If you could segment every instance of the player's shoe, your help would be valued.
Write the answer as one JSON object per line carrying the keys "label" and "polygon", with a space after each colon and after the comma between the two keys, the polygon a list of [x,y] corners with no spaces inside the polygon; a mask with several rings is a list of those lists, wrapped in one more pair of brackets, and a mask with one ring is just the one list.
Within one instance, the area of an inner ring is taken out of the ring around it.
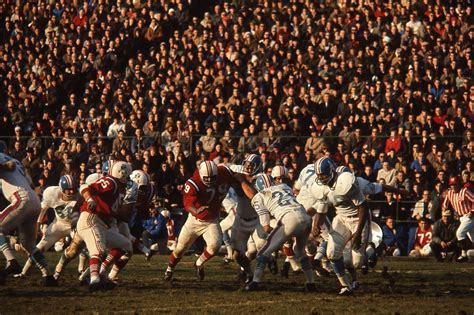
{"label": "player's shoe", "polygon": [[145,254],[146,260],[148,262],[150,262],[151,258],[158,252],[154,250],[150,250],[149,253]]}
{"label": "player's shoe", "polygon": [[13,275],[17,274],[22,273],[22,269],[16,259],[11,259],[13,260],[8,261],[5,271],[7,274],[11,274]]}
{"label": "player's shoe", "polygon": [[259,284],[256,282],[253,281],[249,283],[244,289],[244,291],[250,292],[251,291],[258,291],[259,289]]}
{"label": "player's shoe", "polygon": [[468,261],[468,257],[466,256],[460,256],[455,260],[460,263],[466,262]]}
{"label": "player's shoe", "polygon": [[173,277],[173,272],[168,270],[166,270],[164,276],[164,281],[171,281]]}
{"label": "player's shoe", "polygon": [[370,268],[374,268],[376,265],[378,261],[378,256],[375,252],[375,254],[371,256],[368,260],[368,264]]}
{"label": "player's shoe", "polygon": [[353,291],[348,287],[342,287],[339,293],[337,294],[340,296],[348,296],[353,295]]}
{"label": "player's shoe", "polygon": [[204,270],[203,266],[197,266],[196,262],[194,265],[194,266],[196,270],[196,276],[199,281],[200,281],[204,280],[205,274],[204,275]]}
{"label": "player's shoe", "polygon": [[22,273],[17,273],[19,274],[14,274],[13,277],[16,278],[22,278],[26,276],[26,275]]}
{"label": "player's shoe", "polygon": [[351,286],[352,290],[358,290],[360,287],[360,283],[356,280],[352,282]]}
{"label": "player's shoe", "polygon": [[43,277],[42,281],[42,285],[45,287],[57,287],[58,285],[58,281],[52,276],[54,275],[49,275],[45,277]]}
{"label": "player's shoe", "polygon": [[361,272],[363,275],[367,275],[369,270],[368,265],[364,263],[361,268]]}
{"label": "player's shoe", "polygon": [[278,274],[278,267],[276,259],[273,257],[272,256],[268,263],[268,267],[271,273],[274,275]]}
{"label": "player's shoe", "polygon": [[291,265],[290,266],[290,262],[285,261],[280,271],[280,275],[285,278],[288,278],[289,274],[289,270]]}
{"label": "player's shoe", "polygon": [[225,256],[223,260],[223,263],[226,264],[230,264],[232,261],[232,259],[226,256]]}
{"label": "player's shoe", "polygon": [[305,284],[304,288],[306,292],[316,292],[316,287],[315,283],[305,283]]}

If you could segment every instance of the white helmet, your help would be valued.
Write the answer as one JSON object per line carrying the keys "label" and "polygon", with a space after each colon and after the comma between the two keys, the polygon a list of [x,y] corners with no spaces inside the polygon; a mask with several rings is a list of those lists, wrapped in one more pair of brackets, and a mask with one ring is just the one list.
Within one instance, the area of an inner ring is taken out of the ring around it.
{"label": "white helmet", "polygon": [[209,187],[214,185],[216,183],[218,171],[217,166],[213,161],[203,161],[199,166],[199,174],[202,181],[204,185]]}
{"label": "white helmet", "polygon": [[132,172],[130,176],[130,179],[138,185],[138,189],[139,188],[142,186],[147,186],[149,183],[150,182],[149,175],[144,172],[145,171],[140,170],[136,170]]}
{"label": "white helmet", "polygon": [[112,169],[110,173],[111,176],[119,181],[124,184],[129,180],[130,175],[132,171],[132,169],[129,163],[121,161],[117,161],[119,162],[115,162],[112,166]]}
{"label": "white helmet", "polygon": [[288,177],[288,169],[284,166],[279,165],[272,168],[271,175],[274,179],[283,179]]}

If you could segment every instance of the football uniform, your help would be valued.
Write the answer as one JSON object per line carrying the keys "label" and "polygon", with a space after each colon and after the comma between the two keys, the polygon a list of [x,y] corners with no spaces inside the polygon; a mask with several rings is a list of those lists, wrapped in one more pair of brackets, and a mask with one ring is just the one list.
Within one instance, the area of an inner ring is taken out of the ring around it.
{"label": "football uniform", "polygon": [[313,205],[313,199],[312,194],[310,190],[311,185],[315,182],[316,176],[313,162],[307,166],[301,171],[297,180],[294,185],[295,190],[298,190],[299,192],[297,196],[297,201],[304,206],[305,209],[307,209]]}
{"label": "football uniform", "polygon": [[272,253],[281,248],[283,244],[294,237],[294,250],[296,259],[300,261],[303,270],[309,283],[313,282],[312,268],[308,258],[305,254],[304,250],[311,228],[311,218],[307,215],[305,210],[302,205],[297,202],[290,187],[285,184],[278,184],[280,185],[271,186],[257,193],[253,198],[251,202],[259,217],[259,221],[262,226],[269,225],[273,216],[277,221],[276,226],[268,236],[264,245],[259,251],[257,255],[257,265],[254,276],[253,282],[259,282],[266,262],[270,259]]}
{"label": "football uniform", "polygon": [[419,226],[416,230],[415,235],[415,242],[413,248],[413,249],[410,254],[410,256],[417,256],[417,255],[416,251],[420,251],[418,252],[423,256],[429,256],[432,252],[432,250],[430,244],[432,240],[432,225],[430,225],[429,228],[425,229],[424,231],[419,228]]}
{"label": "football uniform", "polygon": [[[66,201],[62,199],[62,194],[60,186],[51,186],[46,188],[43,194],[43,199],[41,203],[41,208],[42,210],[39,219],[41,219],[48,208],[54,209],[55,217],[53,222],[49,224],[41,240],[36,246],[40,251],[46,251],[54,245],[59,240],[70,235],[71,233],[71,222],[78,219],[79,214],[73,210],[77,202],[76,200]],[[25,276],[32,264],[29,259],[25,264],[22,273]]]}
{"label": "football uniform", "polygon": [[[359,180],[351,173],[345,172],[338,175],[334,189],[330,189],[328,186],[315,183],[311,185],[311,190],[316,202],[313,206],[318,213],[326,213],[329,205],[335,206],[336,214],[332,223],[332,228],[329,233],[328,242],[327,255],[330,260],[337,260],[342,257],[344,248],[351,238],[352,234],[356,232],[359,221],[358,211],[358,207],[365,202],[365,194],[359,186]],[[352,250],[352,263],[356,268],[360,268],[363,264],[365,251],[368,241],[370,229],[366,223],[362,232],[362,244],[359,250]],[[364,187],[368,190],[376,188],[369,185]]]}
{"label": "football uniform", "polygon": [[[198,237],[202,235],[207,245],[206,250],[211,257],[216,253],[222,243],[222,233],[219,221],[219,214],[222,202],[226,196],[229,190],[231,181],[233,180],[231,171],[225,166],[221,165],[217,167],[217,181],[213,186],[209,187],[205,185],[200,178],[199,173],[195,172],[193,176],[186,181],[183,190],[183,202],[185,211],[189,211],[189,215],[179,234],[176,248],[173,253],[174,257],[179,258],[185,253]],[[207,209],[198,213],[194,213],[189,210],[191,206],[197,209],[203,206],[207,206]]]}
{"label": "football uniform", "polygon": [[10,203],[7,207],[0,212],[0,233],[5,235],[17,228],[21,234],[22,244],[30,254],[34,249],[36,241],[36,221],[40,211],[40,207],[41,203],[39,198],[30,186],[30,180],[23,168],[20,162],[0,152],[0,165],[10,161],[14,162],[16,166],[13,171],[4,171],[0,172],[0,187],[4,196]]}

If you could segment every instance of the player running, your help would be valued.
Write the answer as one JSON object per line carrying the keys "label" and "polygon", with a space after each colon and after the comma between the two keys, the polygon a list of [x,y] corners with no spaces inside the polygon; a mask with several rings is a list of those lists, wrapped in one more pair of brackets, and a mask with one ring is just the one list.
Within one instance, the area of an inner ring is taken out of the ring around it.
{"label": "player running", "polygon": [[183,202],[185,210],[190,214],[187,219],[180,232],[175,250],[170,254],[168,266],[165,272],[164,279],[166,282],[172,280],[173,273],[175,268],[185,253],[199,236],[203,236],[207,246],[194,265],[197,275],[198,280],[204,280],[204,263],[213,257],[217,252],[222,243],[222,233],[219,221],[219,214],[222,202],[229,190],[231,182],[233,181],[232,172],[225,166],[217,166],[213,161],[204,161],[199,165],[198,169],[191,178],[186,181],[183,190]]}

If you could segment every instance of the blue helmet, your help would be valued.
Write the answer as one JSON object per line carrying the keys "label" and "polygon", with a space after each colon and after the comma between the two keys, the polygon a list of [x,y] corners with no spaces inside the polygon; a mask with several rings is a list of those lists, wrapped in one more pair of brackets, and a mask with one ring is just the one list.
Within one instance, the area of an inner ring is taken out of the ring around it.
{"label": "blue helmet", "polygon": [[263,164],[260,156],[256,154],[249,154],[244,160],[242,164],[244,173],[253,176],[263,171]]}
{"label": "blue helmet", "polygon": [[6,143],[2,140],[0,140],[0,153],[6,153],[7,148]]}
{"label": "blue helmet", "polygon": [[261,173],[257,175],[255,181],[255,187],[259,192],[274,185],[275,183],[273,178],[269,175],[264,173]]}
{"label": "blue helmet", "polygon": [[327,157],[322,157],[315,162],[315,164],[316,182],[321,185],[326,185],[331,186],[333,185],[337,175],[336,168],[336,164],[331,158]]}
{"label": "blue helmet", "polygon": [[108,175],[111,170],[113,162],[112,160],[108,160],[108,161],[103,162],[101,170],[103,175]]}
{"label": "blue helmet", "polygon": [[[78,184],[76,180],[73,176],[69,175],[64,175],[60,177],[59,186],[61,191],[66,198],[68,200],[72,200],[74,196],[77,191],[78,187]],[[73,192],[72,194],[68,193],[66,193],[66,190],[72,190]]]}

